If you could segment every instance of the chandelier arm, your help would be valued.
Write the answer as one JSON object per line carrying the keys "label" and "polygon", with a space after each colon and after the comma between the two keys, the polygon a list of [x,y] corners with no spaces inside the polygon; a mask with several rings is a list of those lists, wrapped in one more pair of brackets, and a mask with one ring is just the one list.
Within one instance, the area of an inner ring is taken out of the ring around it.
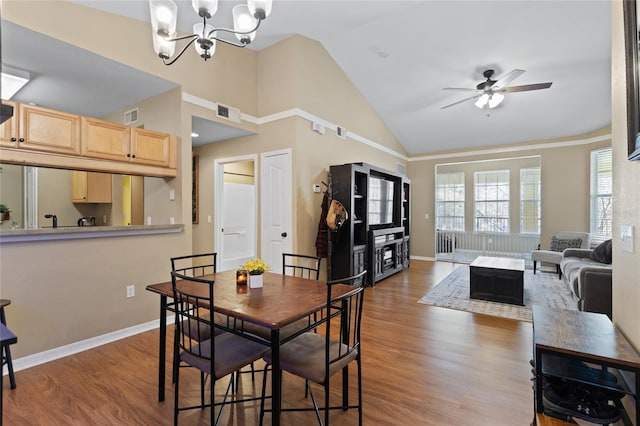
{"label": "chandelier arm", "polygon": [[[233,29],[227,28],[215,28],[209,32],[207,38],[211,38],[213,33],[218,32],[224,32],[243,35],[250,34],[258,30],[262,21],[262,19],[258,19],[256,26],[252,29],[245,31],[237,31]],[[212,37],[216,38],[216,39],[224,42],[225,41],[214,36]]]}
{"label": "chandelier arm", "polygon": [[168,66],[171,65],[178,60],[189,47],[197,40],[198,36],[194,34],[194,35],[187,36],[181,37],[175,40],[180,40],[185,39],[190,37],[191,39],[180,51],[177,56],[176,56],[171,60],[168,62],[163,57],[163,63]]}
{"label": "chandelier arm", "polygon": [[173,38],[165,38],[166,41],[170,42],[179,41],[194,37],[197,38],[200,36],[197,34],[190,34],[184,36]]}

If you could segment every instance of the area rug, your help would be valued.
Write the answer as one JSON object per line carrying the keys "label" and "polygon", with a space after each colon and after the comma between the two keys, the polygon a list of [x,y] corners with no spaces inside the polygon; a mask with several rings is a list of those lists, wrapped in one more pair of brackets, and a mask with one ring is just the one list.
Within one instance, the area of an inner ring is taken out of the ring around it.
{"label": "area rug", "polygon": [[461,265],[455,269],[429,292],[417,302],[421,303],[441,307],[531,322],[533,305],[540,305],[562,309],[577,310],[577,306],[572,294],[567,288],[564,282],[554,274],[539,272],[534,275],[532,270],[525,270],[524,277],[524,298],[525,306],[521,306],[495,302],[479,300],[469,298],[469,266]]}

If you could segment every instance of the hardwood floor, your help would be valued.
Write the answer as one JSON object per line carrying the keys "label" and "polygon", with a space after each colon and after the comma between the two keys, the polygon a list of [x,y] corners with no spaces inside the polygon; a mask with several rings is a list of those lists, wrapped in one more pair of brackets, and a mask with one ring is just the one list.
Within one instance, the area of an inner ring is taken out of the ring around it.
{"label": "hardwood floor", "polygon": [[[468,313],[418,304],[417,300],[453,269],[452,264],[412,260],[410,268],[366,290],[362,340],[364,425],[529,425],[534,417],[530,366],[532,331],[530,323]],[[173,390],[168,376],[166,402],[157,402],[157,358],[158,330],[153,330],[72,356],[15,373],[18,387],[12,392],[5,377],[3,418],[5,426],[20,425],[172,425]],[[257,425],[258,404],[225,407],[221,425]],[[284,404],[301,406],[310,403],[304,399],[303,381],[285,374],[283,386]],[[188,369],[182,369],[180,397],[198,398],[198,377]],[[208,409],[179,414],[180,425],[208,425]],[[283,413],[282,425],[316,424],[314,413]],[[332,425],[357,425],[357,411],[332,411]],[[249,374],[242,374],[242,394],[260,394],[260,375],[253,384]],[[352,398],[356,396],[355,377],[356,369],[352,367],[350,385]],[[337,401],[341,379],[335,378],[332,386]],[[223,380],[216,387],[216,394],[223,392]],[[267,413],[264,424],[271,424]],[[318,389],[315,394],[322,397],[322,390]]]}

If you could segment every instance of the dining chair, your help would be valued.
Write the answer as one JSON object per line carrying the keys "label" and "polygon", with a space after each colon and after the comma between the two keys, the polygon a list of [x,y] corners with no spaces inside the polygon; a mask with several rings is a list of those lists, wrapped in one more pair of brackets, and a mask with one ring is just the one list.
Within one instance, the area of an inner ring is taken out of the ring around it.
{"label": "dining chair", "polygon": [[[346,410],[352,408],[358,408],[358,424],[362,426],[362,392],[360,335],[364,294],[364,288],[361,284],[367,272],[366,270],[352,276],[327,282],[326,314],[318,322],[318,332],[307,332],[288,342],[279,349],[280,370],[271,374],[282,374],[283,371],[305,379],[307,389],[312,398],[313,407],[283,407],[280,411],[315,411],[319,425],[329,425],[329,411],[335,409]],[[342,405],[330,405],[330,378],[343,370],[343,382],[348,376],[348,365],[355,361],[357,365],[358,399],[357,405],[349,405],[348,395],[343,394]],[[272,354],[269,350],[263,357],[265,363],[260,414],[260,424],[262,425],[264,413],[269,411],[264,406],[267,372],[272,362]],[[336,298],[332,297],[332,290],[335,285],[343,283],[353,285],[353,290],[342,296]],[[324,406],[319,407],[313,392],[310,382],[316,383],[324,387]],[[325,412],[323,423],[320,413],[321,409]]]}
{"label": "dining chair", "polygon": [[[251,397],[226,401],[234,381],[233,373],[259,359],[268,350],[266,346],[249,338],[225,332],[211,336],[210,329],[215,326],[208,315],[203,315],[204,311],[214,304],[214,281],[200,277],[194,277],[171,272],[175,307],[175,326],[177,331],[174,345],[179,355],[179,361],[200,370],[200,404],[179,406],[180,369],[177,370],[175,382],[174,409],[174,425],[178,425],[178,412],[191,409],[211,407],[210,425],[218,425],[225,405],[258,400],[258,397]],[[222,401],[217,403],[214,398],[216,381],[226,376],[230,376]],[[210,402],[205,404],[205,374],[210,376]],[[216,417],[215,408],[218,404],[220,409]]]}
{"label": "dining chair", "polygon": [[282,253],[282,274],[289,275],[305,278],[318,280],[320,272],[321,258],[314,256],[289,253]]}
{"label": "dining chair", "polygon": [[[185,276],[196,277],[200,277],[217,272],[217,252],[180,256],[170,258],[172,271]],[[198,334],[193,330],[186,329],[184,333],[192,334],[195,338],[210,339],[210,329],[200,330]],[[230,321],[226,315],[216,313],[214,316],[214,321],[219,324],[227,326]],[[176,370],[181,365],[175,362],[178,358],[178,349],[174,345],[174,360],[172,377],[174,382],[176,377]],[[202,315],[207,318],[211,312],[207,309],[203,309]],[[214,328],[214,333],[221,333],[221,330]]]}

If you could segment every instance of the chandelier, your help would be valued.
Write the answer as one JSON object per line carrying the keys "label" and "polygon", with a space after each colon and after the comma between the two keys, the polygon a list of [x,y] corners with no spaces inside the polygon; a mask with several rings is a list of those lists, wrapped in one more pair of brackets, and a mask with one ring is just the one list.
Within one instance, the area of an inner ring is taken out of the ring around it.
{"label": "chandelier", "polygon": [[[202,22],[193,25],[193,34],[176,37],[177,17],[177,5],[171,0],[149,0],[150,11],[153,35],[153,43],[154,49],[165,65],[171,65],[193,44],[197,53],[206,61],[214,55],[217,41],[241,48],[245,47],[253,41],[256,32],[261,22],[269,16],[272,8],[272,0],[247,0],[247,4],[238,4],[232,9],[233,21],[233,29],[227,28],[216,28],[206,22],[217,12],[218,0],[192,0],[192,6],[196,13],[202,18]],[[189,40],[172,60],[175,51],[176,41]],[[231,41],[220,37],[219,33],[230,33],[236,36],[238,42]]]}

